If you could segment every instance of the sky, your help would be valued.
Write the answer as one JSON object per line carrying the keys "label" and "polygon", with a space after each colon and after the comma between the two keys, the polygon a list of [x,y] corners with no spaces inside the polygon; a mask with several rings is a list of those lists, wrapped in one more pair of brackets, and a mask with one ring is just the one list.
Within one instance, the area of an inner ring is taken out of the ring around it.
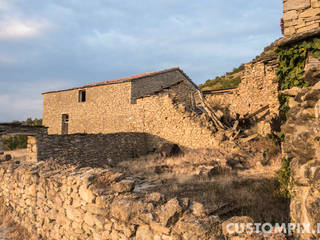
{"label": "sky", "polygon": [[71,0],[0,0],[0,123],[15,120],[23,120],[29,117],[42,118],[42,92],[75,87],[90,83],[124,77],[140,73],[160,70],[178,66],[186,72],[196,84],[200,83],[229,71],[243,63],[248,62],[263,51],[265,47],[281,36],[280,21],[282,14],[282,0],[231,0],[227,1],[215,0],[192,1],[188,0],[91,0],[87,1]]}

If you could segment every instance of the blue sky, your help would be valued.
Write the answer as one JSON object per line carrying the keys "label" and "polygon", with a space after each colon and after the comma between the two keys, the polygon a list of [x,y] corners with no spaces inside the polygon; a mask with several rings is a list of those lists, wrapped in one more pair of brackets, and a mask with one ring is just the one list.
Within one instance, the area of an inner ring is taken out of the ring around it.
{"label": "blue sky", "polygon": [[231,70],[244,62],[248,62],[262,52],[263,48],[281,36],[280,27],[280,19],[282,15],[282,0],[231,0],[227,1],[215,0],[188,1],[184,0],[94,0],[87,1],[69,0],[0,0],[0,122],[24,119],[28,117],[42,117],[42,92],[80,86],[87,83],[123,77],[135,74],[179,66],[198,84]]}

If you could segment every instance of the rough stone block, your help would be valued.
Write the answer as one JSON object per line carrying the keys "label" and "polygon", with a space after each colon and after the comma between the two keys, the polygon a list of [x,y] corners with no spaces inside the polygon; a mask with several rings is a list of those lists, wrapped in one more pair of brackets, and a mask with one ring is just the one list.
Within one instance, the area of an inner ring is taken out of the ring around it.
{"label": "rough stone block", "polygon": [[299,28],[297,29],[297,33],[300,33],[308,31],[319,28],[320,24],[320,23],[315,23],[313,24]]}
{"label": "rough stone block", "polygon": [[304,9],[310,7],[311,7],[311,1],[309,0],[289,0],[286,2],[284,2],[284,12],[286,12],[292,10],[297,10]]}
{"label": "rough stone block", "polygon": [[307,18],[314,17],[320,15],[320,8],[310,8],[308,9],[307,9],[300,14],[299,13],[299,18]]}
{"label": "rough stone block", "polygon": [[296,10],[292,10],[287,12],[283,15],[283,20],[286,21],[293,20],[298,18],[298,14]]}

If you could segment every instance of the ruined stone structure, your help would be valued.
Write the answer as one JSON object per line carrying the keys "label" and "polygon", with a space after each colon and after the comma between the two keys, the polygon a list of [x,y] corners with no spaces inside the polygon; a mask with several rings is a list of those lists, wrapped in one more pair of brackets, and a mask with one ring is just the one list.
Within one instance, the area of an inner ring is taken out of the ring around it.
{"label": "ruined stone structure", "polygon": [[47,163],[43,162],[35,165],[7,163],[2,163],[0,169],[0,177],[1,181],[0,194],[15,221],[25,227],[30,232],[49,240],[69,240],[73,239],[84,240],[94,240],[103,239],[118,240],[122,239],[147,240],[154,239],[165,240],[170,239],[193,240],[200,239],[204,240],[215,239],[215,236],[221,234],[217,227],[219,220],[216,216],[209,216],[201,204],[192,202],[188,199],[167,199],[159,193],[144,193],[137,191],[138,187],[134,179],[125,179],[121,173],[115,172],[107,168],[103,169],[84,168],[80,169],[75,169],[70,166],[64,169],[50,169]]}
{"label": "ruined stone structure", "polygon": [[244,74],[238,88],[230,90],[220,91],[204,92],[206,98],[211,105],[220,108],[226,108],[233,116],[237,114],[241,116],[248,116],[255,113],[260,110],[264,109],[257,117],[261,119],[258,123],[258,132],[263,135],[266,135],[272,132],[271,126],[272,120],[279,116],[278,84],[278,79],[276,73],[278,65],[275,53],[271,50],[272,55],[266,55],[264,52],[260,57],[245,65]]}
{"label": "ruined stone structure", "polygon": [[217,142],[214,138],[214,133],[216,129],[213,123],[208,121],[205,116],[201,116],[196,107],[200,92],[195,84],[178,68],[173,69],[133,76],[131,77],[87,85],[84,87],[54,92],[44,93],[43,124],[48,127],[49,134],[73,134],[77,133],[98,134],[104,134],[120,132],[139,132],[151,134],[167,141],[177,143],[183,147],[192,148],[211,148],[217,146]]}
{"label": "ruined stone structure", "polygon": [[284,35],[287,37],[300,33],[302,33],[319,28],[320,26],[320,0],[283,0],[283,25]]}

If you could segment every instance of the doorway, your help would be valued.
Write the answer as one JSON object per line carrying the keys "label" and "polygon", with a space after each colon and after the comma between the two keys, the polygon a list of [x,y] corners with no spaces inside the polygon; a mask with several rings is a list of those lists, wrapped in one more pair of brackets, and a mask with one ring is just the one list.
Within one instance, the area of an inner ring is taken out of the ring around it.
{"label": "doorway", "polygon": [[61,133],[62,135],[66,135],[68,134],[68,130],[69,116],[68,114],[62,114],[62,126],[61,130],[62,129]]}

